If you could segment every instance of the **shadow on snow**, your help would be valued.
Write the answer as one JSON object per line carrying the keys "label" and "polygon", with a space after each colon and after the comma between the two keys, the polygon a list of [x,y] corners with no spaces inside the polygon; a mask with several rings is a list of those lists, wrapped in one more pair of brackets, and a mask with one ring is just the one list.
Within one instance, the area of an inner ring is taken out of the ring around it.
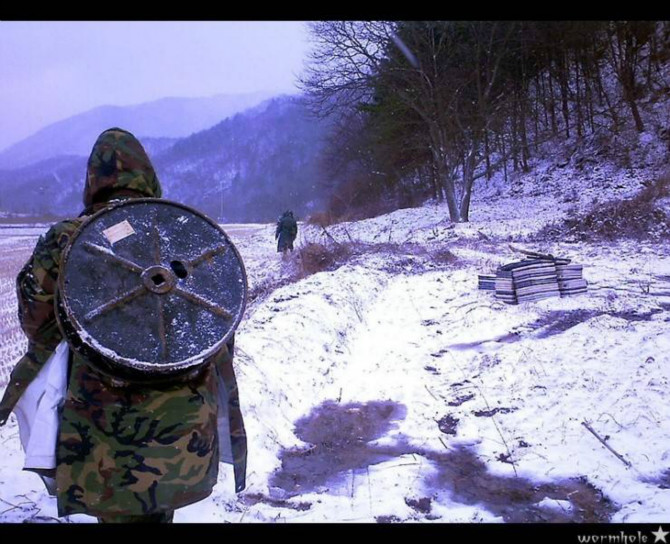
{"label": "shadow on snow", "polygon": [[[280,455],[282,465],[271,477],[269,486],[281,489],[289,499],[305,493],[330,491],[330,487],[346,486],[348,481],[359,472],[365,473],[367,467],[405,455],[418,455],[429,461],[435,469],[424,476],[424,482],[433,497],[444,491],[454,501],[470,505],[480,505],[507,522],[607,522],[615,510],[614,505],[584,478],[575,478],[549,483],[538,484],[523,478],[494,475],[488,472],[485,464],[470,446],[457,445],[449,451],[435,451],[413,445],[401,436],[391,445],[380,445],[373,442],[389,433],[406,414],[405,406],[389,401],[341,404],[328,400],[296,423],[295,432],[300,439],[310,444],[308,449],[285,449]],[[544,499],[553,499],[562,503],[549,500],[539,504]]]}

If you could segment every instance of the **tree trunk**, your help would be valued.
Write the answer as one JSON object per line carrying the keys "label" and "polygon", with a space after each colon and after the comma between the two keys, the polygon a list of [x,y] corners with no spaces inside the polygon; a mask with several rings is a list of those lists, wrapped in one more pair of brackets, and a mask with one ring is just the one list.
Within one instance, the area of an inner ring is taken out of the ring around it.
{"label": "tree trunk", "polygon": [[553,85],[552,70],[551,64],[549,64],[549,93],[550,99],[549,103],[551,120],[552,134],[556,136],[558,131],[555,110],[555,93]]}
{"label": "tree trunk", "polygon": [[626,100],[631,110],[637,131],[641,133],[644,131],[644,126],[637,106],[636,101],[632,96],[632,92],[623,94],[628,96]]}
{"label": "tree trunk", "polygon": [[544,119],[544,130],[547,130],[549,128],[548,107],[547,99],[546,94],[547,96],[544,73],[539,76],[541,95],[541,101]]}
{"label": "tree trunk", "polygon": [[488,130],[485,130],[484,133],[485,155],[486,165],[486,175],[487,183],[491,178],[491,169],[490,156],[489,141],[489,137]]}
{"label": "tree trunk", "polygon": [[565,65],[565,59],[562,59],[559,69],[559,83],[561,95],[562,107],[562,111],[565,124],[565,128],[566,138],[570,138],[569,119],[569,108],[568,99],[569,91],[566,71],[567,67]]}
{"label": "tree trunk", "polygon": [[619,124],[619,120],[617,112],[615,107],[612,103],[607,92],[603,86],[602,90],[603,94],[609,113],[612,118],[613,126],[613,130],[615,134],[618,134]]}
{"label": "tree trunk", "polygon": [[446,166],[446,158],[440,153],[434,151],[435,159],[438,176],[442,183],[449,213],[451,222],[459,222],[460,219],[454,183],[454,180],[448,174]]}
{"label": "tree trunk", "polygon": [[518,108],[516,100],[513,100],[512,118],[511,127],[511,134],[512,138],[511,147],[511,151],[513,163],[513,170],[514,172],[518,171],[519,167],[518,154],[518,132],[517,127],[518,119],[517,110]]}
{"label": "tree trunk", "polygon": [[520,138],[520,158],[521,168],[523,172],[529,172],[529,167],[528,163],[529,157],[529,149],[526,124],[527,124],[526,109],[528,102],[523,95],[523,88],[517,88],[514,92],[514,98],[515,102],[518,106],[519,115],[518,118],[518,131]]}
{"label": "tree trunk", "polygon": [[473,141],[471,150],[464,162],[463,178],[464,188],[459,210],[460,214],[460,222],[466,222],[469,220],[469,210],[472,190],[474,182],[474,175],[476,164],[476,156],[477,142]]}
{"label": "tree trunk", "polygon": [[588,59],[593,57],[593,52],[586,52],[591,54],[586,58],[582,57],[585,91],[585,97],[587,109],[587,117],[591,134],[595,131],[594,113],[593,84],[593,69],[592,62]]}
{"label": "tree trunk", "polygon": [[577,135],[578,139],[582,139],[583,122],[582,99],[582,95],[580,81],[580,75],[579,64],[575,55],[574,63],[575,75],[575,81],[576,101],[575,99],[577,114],[577,123],[576,121]]}
{"label": "tree trunk", "polygon": [[437,176],[437,173],[431,164],[431,174],[433,186],[434,194],[435,192],[435,197],[437,202],[442,202],[444,199],[444,194],[441,185]]}
{"label": "tree trunk", "polygon": [[508,178],[507,161],[508,163],[507,151],[505,142],[504,133],[499,133],[499,137],[501,144],[502,154],[502,158],[504,174],[504,178],[506,185],[508,182]]}
{"label": "tree trunk", "polygon": [[624,98],[630,109],[638,132],[642,132],[644,128],[635,99],[635,77],[632,65],[628,65],[623,67],[622,68],[621,80]]}

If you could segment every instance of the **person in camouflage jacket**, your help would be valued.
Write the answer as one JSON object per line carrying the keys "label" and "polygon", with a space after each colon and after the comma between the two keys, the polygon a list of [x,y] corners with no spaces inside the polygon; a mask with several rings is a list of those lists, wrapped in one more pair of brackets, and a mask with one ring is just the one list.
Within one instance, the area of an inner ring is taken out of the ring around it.
{"label": "person in camouflage jacket", "polygon": [[278,241],[277,252],[281,252],[285,255],[289,249],[293,252],[293,243],[297,235],[297,223],[293,215],[293,212],[286,210],[277,222],[275,237]]}
{"label": "person in camouflage jacket", "polygon": [[[157,386],[112,384],[80,355],[70,349],[68,388],[61,415],[57,445],[55,477],[59,516],[83,513],[95,516],[101,521],[171,521],[175,509],[198,501],[210,495],[217,480],[219,459],[233,464],[236,493],[244,489],[246,470],[246,437],[233,366],[233,337],[197,377],[188,382]],[[161,188],[152,165],[139,141],[129,132],[115,128],[103,132],[95,143],[88,162],[84,196],[85,210],[80,217],[55,224],[38,242],[32,255],[17,277],[20,323],[29,341],[28,350],[13,369],[8,386],[0,403],[0,425],[4,424],[18,400],[63,338],[56,321],[54,303],[62,253],[73,234],[86,217],[108,205],[112,200],[147,197],[161,197]],[[220,428],[229,429],[229,433],[218,433],[217,414]]]}

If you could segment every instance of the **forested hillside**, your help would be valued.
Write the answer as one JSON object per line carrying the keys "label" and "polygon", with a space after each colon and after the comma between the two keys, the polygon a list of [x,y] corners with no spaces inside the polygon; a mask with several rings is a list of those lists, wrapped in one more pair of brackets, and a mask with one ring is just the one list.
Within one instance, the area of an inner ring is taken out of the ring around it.
{"label": "forested hillside", "polygon": [[[645,148],[669,140],[670,124],[667,112],[670,23],[664,22],[624,21],[468,21],[464,22],[438,21],[366,22],[332,21],[312,24],[313,51],[302,81],[314,111],[338,119],[339,130],[333,135],[329,149],[330,181],[338,186],[331,198],[328,219],[368,216],[430,200],[446,201],[451,221],[468,221],[472,194],[498,173],[505,179],[500,190],[509,191],[519,177],[533,171],[541,160],[561,166],[575,160],[587,171],[595,162],[632,170],[651,166]],[[544,179],[539,174],[536,189],[541,192]],[[667,161],[662,159],[655,166],[662,169]]]}
{"label": "forested hillside", "polygon": [[300,97],[279,97],[250,110],[227,119],[210,129],[180,140],[173,146],[156,157],[154,162],[160,178],[164,183],[166,197],[195,206],[215,218],[228,222],[271,221],[284,209],[292,209],[302,216],[312,212],[321,204],[322,188],[320,184],[323,174],[320,168],[319,157],[323,150],[326,123],[310,115]]}

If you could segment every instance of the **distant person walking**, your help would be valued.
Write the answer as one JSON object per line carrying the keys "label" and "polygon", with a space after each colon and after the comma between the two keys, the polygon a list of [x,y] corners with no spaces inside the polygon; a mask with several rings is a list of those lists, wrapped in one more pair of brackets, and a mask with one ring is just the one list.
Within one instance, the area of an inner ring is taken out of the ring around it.
{"label": "distant person walking", "polygon": [[285,257],[289,249],[293,252],[293,243],[297,235],[297,223],[292,211],[287,210],[282,215],[277,222],[275,237],[278,240],[277,251],[282,253],[283,257]]}

